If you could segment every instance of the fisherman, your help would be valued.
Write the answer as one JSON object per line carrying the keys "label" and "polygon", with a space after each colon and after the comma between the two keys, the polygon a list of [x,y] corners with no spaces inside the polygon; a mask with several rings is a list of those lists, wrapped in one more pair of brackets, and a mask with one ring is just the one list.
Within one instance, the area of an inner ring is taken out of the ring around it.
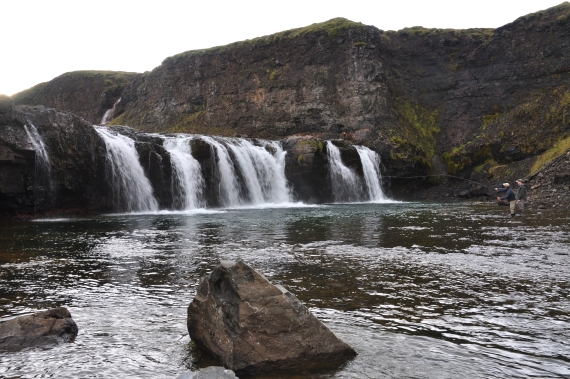
{"label": "fisherman", "polygon": [[523,216],[527,195],[527,190],[522,179],[518,179],[516,182],[518,186],[517,192],[515,197],[516,203],[520,211],[520,215]]}
{"label": "fisherman", "polygon": [[510,183],[503,183],[503,188],[493,188],[498,192],[503,192],[505,193],[503,197],[497,195],[497,201],[498,205],[509,205],[510,209],[511,217],[515,217],[516,197],[514,191],[510,187]]}

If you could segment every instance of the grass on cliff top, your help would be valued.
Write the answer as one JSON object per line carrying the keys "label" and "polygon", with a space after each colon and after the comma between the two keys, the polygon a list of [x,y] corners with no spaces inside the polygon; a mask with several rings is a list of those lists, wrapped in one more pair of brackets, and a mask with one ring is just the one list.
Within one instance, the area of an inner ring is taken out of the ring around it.
{"label": "grass on cliff top", "polygon": [[415,26],[413,27],[406,28],[396,31],[389,31],[388,34],[396,34],[410,38],[429,37],[445,35],[454,36],[452,37],[470,36],[477,39],[486,40],[490,40],[494,35],[494,29],[490,28],[481,28],[459,29],[449,29],[427,28],[420,26]]}
{"label": "grass on cliff top", "polygon": [[539,156],[531,169],[529,176],[532,176],[543,168],[549,163],[555,159],[561,156],[570,150],[570,135],[558,142],[551,148]]}
{"label": "grass on cliff top", "polygon": [[98,78],[96,77],[105,78],[128,78],[133,75],[138,74],[134,72],[114,71],[108,71],[86,70],[80,70],[78,71],[74,71],[65,73],[55,78],[55,79],[68,77],[71,78]]}
{"label": "grass on cliff top", "polygon": [[367,27],[366,25],[343,18],[335,18],[322,23],[317,23],[304,27],[280,32],[273,34],[252,39],[233,43],[227,45],[198,50],[193,50],[185,52],[166,58],[162,63],[177,62],[186,58],[208,55],[209,54],[222,52],[247,46],[263,45],[267,45],[278,42],[282,40],[292,39],[309,34],[320,34],[328,36],[330,38],[336,38],[344,35],[351,30],[361,30]]}
{"label": "grass on cliff top", "polygon": [[105,91],[111,91],[117,87],[122,87],[135,75],[139,73],[118,71],[86,71],[75,71],[65,73],[49,81],[38,84],[30,88],[15,94],[12,97],[15,103],[21,104],[32,100],[36,95],[40,94],[43,90],[47,90],[50,84],[67,81],[78,81],[83,79],[96,80],[100,80],[104,81]]}
{"label": "grass on cliff top", "polygon": [[528,27],[538,27],[545,26],[554,22],[563,23],[567,22],[570,18],[570,2],[566,1],[556,6],[520,17],[512,23],[524,23]]}

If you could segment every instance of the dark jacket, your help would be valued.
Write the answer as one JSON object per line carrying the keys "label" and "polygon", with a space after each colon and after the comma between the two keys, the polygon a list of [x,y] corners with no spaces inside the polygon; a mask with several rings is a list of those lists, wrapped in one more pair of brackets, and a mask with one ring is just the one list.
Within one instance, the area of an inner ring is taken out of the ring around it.
{"label": "dark jacket", "polygon": [[527,195],[527,190],[524,184],[518,188],[518,189],[516,193],[516,200],[522,200],[526,199]]}
{"label": "dark jacket", "polygon": [[510,201],[514,201],[516,197],[514,191],[509,187],[505,188],[502,188],[498,189],[498,192],[505,192],[505,196],[501,197],[502,200],[506,200],[505,199],[510,202]]}

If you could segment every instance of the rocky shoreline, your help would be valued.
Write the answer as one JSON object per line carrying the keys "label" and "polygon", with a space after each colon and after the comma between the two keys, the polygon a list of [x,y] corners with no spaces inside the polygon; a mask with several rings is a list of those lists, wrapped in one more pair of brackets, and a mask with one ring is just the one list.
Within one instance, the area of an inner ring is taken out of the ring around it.
{"label": "rocky shoreline", "polygon": [[494,202],[496,193],[493,189],[504,182],[509,182],[516,191],[515,181],[520,178],[524,179],[528,192],[527,207],[531,209],[547,209],[551,208],[562,209],[570,209],[570,150],[550,162],[543,168],[529,177],[523,175],[529,168],[529,163],[514,168],[515,173],[507,177],[499,177],[492,180],[483,176],[472,175],[469,179],[442,177],[442,183],[419,191],[409,196],[404,196],[404,199],[418,201],[460,201],[473,200]]}

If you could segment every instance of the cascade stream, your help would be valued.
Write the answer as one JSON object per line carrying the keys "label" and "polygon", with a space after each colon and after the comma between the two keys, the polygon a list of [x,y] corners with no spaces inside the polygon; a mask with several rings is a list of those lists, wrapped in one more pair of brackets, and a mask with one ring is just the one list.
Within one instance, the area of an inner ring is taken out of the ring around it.
{"label": "cascade stream", "polygon": [[334,198],[336,202],[381,202],[387,200],[382,189],[381,183],[380,160],[378,154],[372,150],[364,146],[354,146],[359,155],[363,176],[361,177],[353,168],[349,167],[343,162],[339,148],[328,140],[326,146],[329,163],[329,177]]}
{"label": "cascade stream", "polygon": [[192,155],[190,143],[194,136],[178,136],[176,137],[165,137],[164,142],[164,146],[171,155],[171,159],[173,171],[172,180],[173,207],[187,210],[204,207],[202,196],[204,181],[199,163]]}
{"label": "cascade stream", "polygon": [[372,150],[364,146],[355,146],[359,155],[362,164],[365,183],[367,188],[368,200],[374,202],[379,202],[386,201],[387,199],[383,191],[381,184],[381,180],[380,160],[378,154]]}
{"label": "cascade stream", "polygon": [[29,122],[23,126],[35,152],[35,180],[34,185],[36,190],[41,190],[45,191],[48,197],[51,193],[52,186],[51,179],[51,162],[43,140],[38,132],[36,127],[30,122]]}
{"label": "cascade stream", "polygon": [[100,125],[105,125],[109,123],[113,118],[117,110],[117,108],[120,102],[121,102],[121,98],[119,98],[113,105],[113,107],[107,110],[102,118]]}
{"label": "cascade stream", "polygon": [[139,161],[139,157],[135,147],[134,140],[126,136],[119,134],[115,134],[106,128],[100,127],[96,129],[105,142],[107,149],[107,156],[108,166],[110,169],[111,183],[113,190],[113,202],[114,210],[119,211],[133,212],[154,211],[158,210],[158,204],[153,194],[153,189]]}

